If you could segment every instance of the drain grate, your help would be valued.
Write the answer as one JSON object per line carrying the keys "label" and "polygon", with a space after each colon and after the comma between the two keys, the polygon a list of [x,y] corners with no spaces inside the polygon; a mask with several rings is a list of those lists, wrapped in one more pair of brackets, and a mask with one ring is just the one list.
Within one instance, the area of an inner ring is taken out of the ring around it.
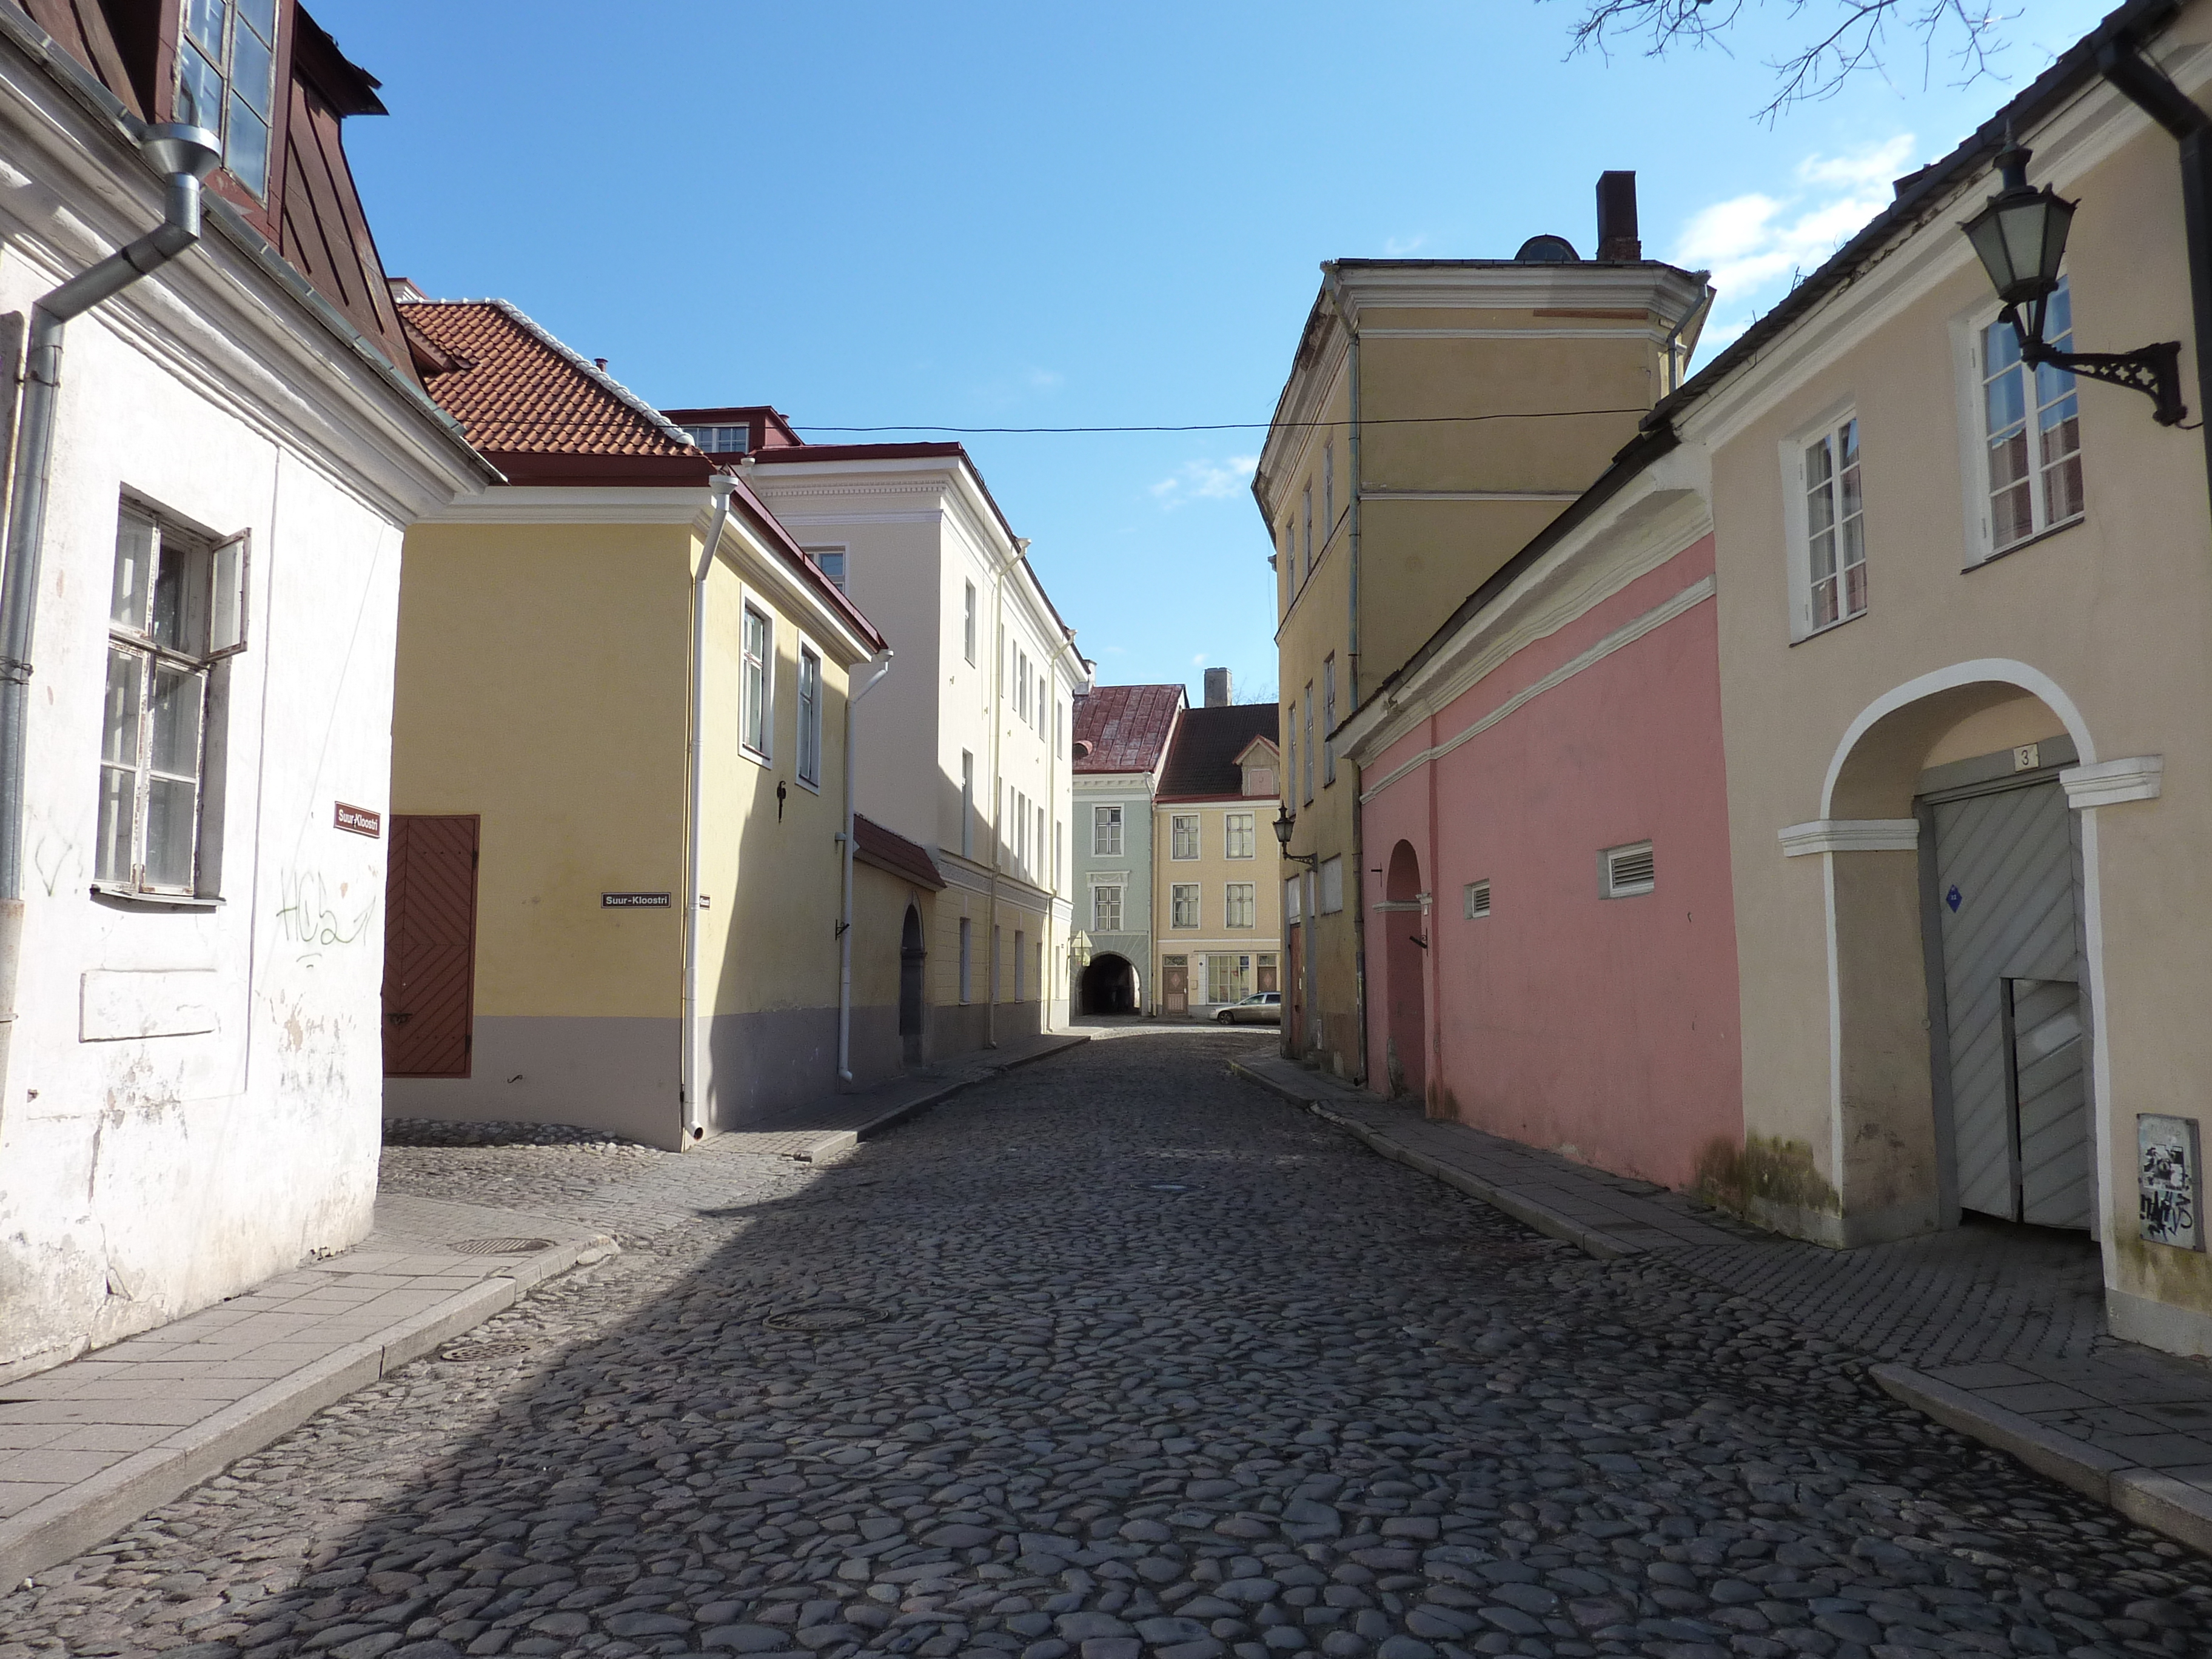
{"label": "drain grate", "polygon": [[544,1238],[512,1237],[496,1237],[464,1240],[445,1247],[452,1253],[467,1255],[494,1255],[532,1254],[553,1248],[553,1241]]}
{"label": "drain grate", "polygon": [[441,1351],[439,1357],[441,1361],[451,1363],[470,1363],[514,1358],[528,1353],[531,1346],[527,1343],[512,1340],[487,1340],[455,1345]]}
{"label": "drain grate", "polygon": [[881,1310],[865,1307],[848,1305],[823,1305],[778,1311],[766,1316],[762,1322],[771,1329],[817,1334],[834,1334],[878,1322],[888,1316]]}

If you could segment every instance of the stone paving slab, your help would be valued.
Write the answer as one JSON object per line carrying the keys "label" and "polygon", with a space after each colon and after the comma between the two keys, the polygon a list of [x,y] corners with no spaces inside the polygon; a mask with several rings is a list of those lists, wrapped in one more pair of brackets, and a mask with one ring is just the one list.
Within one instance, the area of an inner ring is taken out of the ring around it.
{"label": "stone paving slab", "polygon": [[1382,1154],[1422,1170],[1602,1260],[1661,1252],[1685,1271],[1772,1307],[1796,1325],[1878,1358],[1869,1372],[1891,1396],[2197,1550],[2212,1554],[2212,1365],[2119,1341],[2104,1328],[2100,1261],[2093,1243],[2029,1231],[1983,1232],[1967,1230],[1840,1251],[1697,1216],[1678,1194],[1646,1192],[1544,1150],[1525,1147],[1457,1123],[1436,1121],[1297,1065],[1268,1049],[1231,1062],[1231,1071],[1351,1133]]}
{"label": "stone paving slab", "polygon": [[1091,1041],[1089,1035],[1048,1031],[848,1094],[833,1096],[772,1117],[756,1126],[716,1137],[718,1152],[784,1157],[805,1163],[824,1163],[848,1154],[860,1142],[881,1133],[981,1082]]}
{"label": "stone paving slab", "polygon": [[[540,1215],[398,1194],[379,1198],[372,1232],[359,1249],[308,1263],[217,1306],[0,1388],[0,1583],[12,1583],[94,1544],[250,1451],[264,1446],[325,1406],[507,1307],[533,1285],[612,1249],[605,1233]],[[477,1255],[452,1247],[479,1239],[514,1240],[540,1247],[518,1254]]]}

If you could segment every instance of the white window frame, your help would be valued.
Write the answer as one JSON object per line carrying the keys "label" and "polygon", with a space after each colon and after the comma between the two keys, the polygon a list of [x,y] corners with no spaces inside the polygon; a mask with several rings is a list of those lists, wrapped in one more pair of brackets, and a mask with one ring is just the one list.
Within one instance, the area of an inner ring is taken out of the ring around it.
{"label": "white window frame", "polygon": [[1256,884],[1249,882],[1225,884],[1224,902],[1224,927],[1233,929],[1249,929],[1256,927]]}
{"label": "white window frame", "polygon": [[[801,550],[840,592],[849,594],[849,548],[844,544],[826,544],[818,546],[803,546]],[[835,558],[837,567],[834,574],[823,562],[824,558]]]}
{"label": "white window frame", "polygon": [[962,811],[959,850],[963,857],[973,858],[975,806],[975,758],[972,751],[962,750],[961,792]]}
{"label": "white window frame", "polygon": [[796,676],[796,775],[800,786],[819,793],[823,730],[823,659],[819,653],[802,641],[799,653]]}
{"label": "white window frame", "polygon": [[[2083,511],[2063,519],[2051,520],[2045,485],[2045,456],[2038,410],[2027,412],[2032,528],[2027,535],[2000,545],[1996,541],[1988,436],[1985,375],[1988,332],[1999,320],[1998,308],[1984,305],[1954,322],[1954,345],[1958,370],[1961,438],[1965,455],[1966,554],[1969,568],[2086,521],[2086,443],[2074,453],[2083,464]],[[2073,337],[2070,283],[2061,277],[2069,301],[2068,332],[2049,341],[2054,349],[2070,349]],[[2079,380],[2053,370],[2070,383],[2070,394],[2079,400]]]}
{"label": "white window frame", "polygon": [[[1656,891],[1656,865],[1652,842],[1648,840],[1604,848],[1598,854],[1598,873],[1600,896],[1605,899],[1619,899],[1650,895]],[[1650,860],[1650,874],[1639,878],[1620,879],[1618,866],[1638,859]]]}
{"label": "white window frame", "polygon": [[[1170,883],[1170,927],[1173,929],[1188,931],[1197,930],[1201,925],[1202,910],[1200,883]],[[1187,912],[1190,920],[1181,920]]]}
{"label": "white window frame", "polygon": [[[1818,443],[1837,444],[1845,427],[1857,422],[1861,480],[1861,545],[1864,548],[1864,427],[1852,402],[1835,404],[1784,439],[1778,448],[1784,498],[1785,536],[1789,554],[1790,635],[1793,643],[1841,626],[1867,613],[1864,602],[1857,611],[1843,611],[1839,597],[1838,618],[1831,622],[1815,622],[1810,505],[1811,482],[1808,465],[1808,452]],[[1837,582],[1840,592],[1844,582],[1842,520],[1838,519]],[[1836,507],[1841,507],[1841,482],[1839,474],[1830,485]]]}
{"label": "white window frame", "polygon": [[[741,753],[764,765],[772,763],[773,749],[775,662],[776,659],[774,612],[748,596],[741,603],[740,631],[739,741]],[[762,654],[756,659],[749,636],[749,623],[757,618],[762,627]],[[757,746],[750,738],[755,731],[760,735]]]}
{"label": "white window frame", "polygon": [[1066,822],[1054,818],[1052,857],[1052,889],[1056,894],[1063,887],[1064,851],[1066,842]]}
{"label": "white window frame", "polygon": [[[1096,857],[1122,857],[1126,828],[1124,810],[1120,803],[1094,805],[1093,816],[1092,855]],[[1104,834],[1109,828],[1111,832],[1109,846]]]}
{"label": "white window frame", "polygon": [[[1117,933],[1126,931],[1122,925],[1126,896],[1126,884],[1116,882],[1094,884],[1091,890],[1091,931],[1096,933]],[[1108,913],[1110,905],[1110,921]]]}
{"label": "white window frame", "polygon": [[[1239,860],[1256,858],[1257,814],[1254,812],[1229,811],[1224,814],[1224,847],[1225,859]],[[1241,838],[1243,851],[1237,850]]]}
{"label": "white window frame", "polygon": [[1202,815],[1196,812],[1186,813],[1170,813],[1170,861],[1187,861],[1198,860],[1202,855]]}
{"label": "white window frame", "polygon": [[964,660],[971,666],[976,665],[978,593],[974,582],[964,583],[963,642]]}

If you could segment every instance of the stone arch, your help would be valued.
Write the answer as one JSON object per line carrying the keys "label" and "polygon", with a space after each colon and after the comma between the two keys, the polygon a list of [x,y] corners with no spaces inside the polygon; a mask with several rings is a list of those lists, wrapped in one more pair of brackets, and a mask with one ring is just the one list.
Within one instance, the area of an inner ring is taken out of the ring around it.
{"label": "stone arch", "polygon": [[1119,952],[1098,952],[1083,969],[1079,982],[1080,1012],[1091,1015],[1130,1014],[1140,1011],[1139,974],[1134,963]]}
{"label": "stone arch", "polygon": [[1426,1103],[1429,1082],[1426,1006],[1426,959],[1428,956],[1423,884],[1418,852],[1409,841],[1401,840],[1395,845],[1387,865],[1382,912],[1386,974],[1385,1062],[1392,1094],[1408,1094]]}

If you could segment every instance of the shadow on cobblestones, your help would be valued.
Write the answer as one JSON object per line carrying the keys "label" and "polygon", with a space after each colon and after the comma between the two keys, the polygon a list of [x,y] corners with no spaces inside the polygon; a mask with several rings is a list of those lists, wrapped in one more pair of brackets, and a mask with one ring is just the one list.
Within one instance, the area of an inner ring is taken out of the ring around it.
{"label": "shadow on cobblestones", "polygon": [[1466,1653],[1821,1656],[2212,1653],[2212,1565],[1888,1401],[1838,1346],[1657,1261],[1601,1265],[1376,1157],[1222,1073],[1252,1036],[1128,1031],[999,1080],[811,1178],[702,1156],[630,1170],[596,1202],[664,1206],[634,1217],[628,1255],[547,1287],[471,1338],[527,1345],[513,1360],[410,1366],[0,1607],[0,1659],[51,1653],[446,1659],[455,1654],[687,1654],[1210,1659],[1456,1659]]}

